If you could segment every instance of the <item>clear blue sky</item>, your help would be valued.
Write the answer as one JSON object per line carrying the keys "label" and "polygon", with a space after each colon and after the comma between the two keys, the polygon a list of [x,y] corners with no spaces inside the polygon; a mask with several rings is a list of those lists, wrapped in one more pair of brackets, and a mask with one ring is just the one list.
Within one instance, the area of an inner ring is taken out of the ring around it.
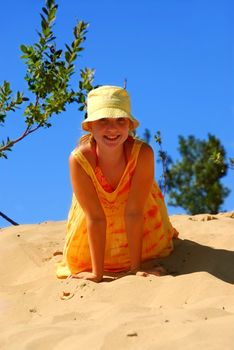
{"label": "clear blue sky", "polygon": [[[178,159],[178,135],[188,136],[192,134],[201,139],[206,139],[209,132],[217,136],[221,141],[230,157],[234,155],[233,53],[233,31],[232,22],[233,4],[225,0],[136,0],[102,1],[88,0],[84,1],[68,0],[57,2],[59,6],[56,23],[54,29],[59,45],[63,47],[72,40],[72,30],[77,20],[84,20],[90,24],[82,57],[76,63],[77,73],[73,78],[74,88],[79,79],[79,69],[87,66],[96,69],[95,84],[123,85],[124,77],[128,79],[127,88],[131,95],[133,115],[142,122],[137,134],[142,135],[145,128],[149,128],[153,135],[158,129],[162,133],[164,148],[174,160]],[[53,128],[39,130],[16,145],[8,155],[8,160],[0,159],[0,210],[21,224],[37,223],[47,221],[66,220],[70,206],[72,192],[69,175],[68,162],[69,155],[81,134],[80,124],[84,115],[75,106],[69,106],[67,111],[52,119]],[[20,57],[19,44],[33,44],[37,39],[36,29],[40,28],[40,13],[45,1],[14,0],[0,3],[0,40],[1,44],[0,67],[0,82],[7,80],[11,82],[13,90],[27,90],[24,79],[26,67]],[[23,109],[15,113],[10,114],[4,128],[0,128],[0,141],[8,136],[13,139],[21,135],[24,129]],[[222,210],[234,210],[234,171],[229,171],[229,175],[222,180],[232,191],[223,206]],[[183,209],[168,207],[169,214],[184,213]],[[156,180],[161,174],[161,167],[156,163]],[[0,217],[0,228],[10,225]],[[158,147],[152,142],[156,157]]]}

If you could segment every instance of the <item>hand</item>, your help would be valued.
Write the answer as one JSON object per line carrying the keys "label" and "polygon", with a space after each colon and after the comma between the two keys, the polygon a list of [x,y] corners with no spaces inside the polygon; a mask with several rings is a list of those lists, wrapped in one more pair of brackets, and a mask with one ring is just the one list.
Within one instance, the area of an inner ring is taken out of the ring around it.
{"label": "hand", "polygon": [[97,283],[101,281],[103,277],[104,276],[98,276],[91,272],[81,272],[75,275],[72,275],[73,278],[75,278],[89,280],[94,282],[98,282]]}

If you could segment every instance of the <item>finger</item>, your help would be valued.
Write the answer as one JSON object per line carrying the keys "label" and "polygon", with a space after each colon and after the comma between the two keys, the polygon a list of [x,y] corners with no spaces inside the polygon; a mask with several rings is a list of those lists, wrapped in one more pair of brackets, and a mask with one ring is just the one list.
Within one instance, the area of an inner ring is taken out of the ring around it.
{"label": "finger", "polygon": [[161,273],[157,271],[156,271],[149,273],[149,276],[155,276],[160,277],[161,275]]}
{"label": "finger", "polygon": [[147,277],[148,275],[148,273],[143,271],[139,271],[135,274],[138,276]]}

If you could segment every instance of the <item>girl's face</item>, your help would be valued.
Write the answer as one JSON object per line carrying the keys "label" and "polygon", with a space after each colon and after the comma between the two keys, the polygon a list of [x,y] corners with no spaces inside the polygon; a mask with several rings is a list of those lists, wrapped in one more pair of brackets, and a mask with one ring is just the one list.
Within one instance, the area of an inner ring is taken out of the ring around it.
{"label": "girl's face", "polygon": [[127,118],[103,118],[93,122],[91,122],[92,135],[93,133],[94,138],[98,144],[110,147],[116,147],[124,143],[128,137],[129,133],[129,119]]}

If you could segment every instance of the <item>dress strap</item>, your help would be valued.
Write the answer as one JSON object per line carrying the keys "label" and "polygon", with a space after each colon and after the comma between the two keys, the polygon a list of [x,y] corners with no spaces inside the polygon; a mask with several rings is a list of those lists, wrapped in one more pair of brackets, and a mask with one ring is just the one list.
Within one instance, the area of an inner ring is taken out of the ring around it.
{"label": "dress strap", "polygon": [[[111,186],[104,177],[102,173],[100,168],[95,163],[95,170],[91,165],[84,155],[79,149],[74,149],[72,153],[91,179],[93,182],[98,192],[101,186],[105,191],[105,195],[109,194],[115,196],[117,192]],[[128,161],[127,159],[127,155],[125,151],[127,164],[123,176],[130,176],[131,177],[134,173],[140,149],[143,143],[142,141],[135,138],[131,138],[135,141],[134,142]],[[92,147],[92,152],[93,152],[97,162],[98,160],[96,155],[96,151],[95,147]],[[123,177],[122,178],[120,181],[122,181]]]}

